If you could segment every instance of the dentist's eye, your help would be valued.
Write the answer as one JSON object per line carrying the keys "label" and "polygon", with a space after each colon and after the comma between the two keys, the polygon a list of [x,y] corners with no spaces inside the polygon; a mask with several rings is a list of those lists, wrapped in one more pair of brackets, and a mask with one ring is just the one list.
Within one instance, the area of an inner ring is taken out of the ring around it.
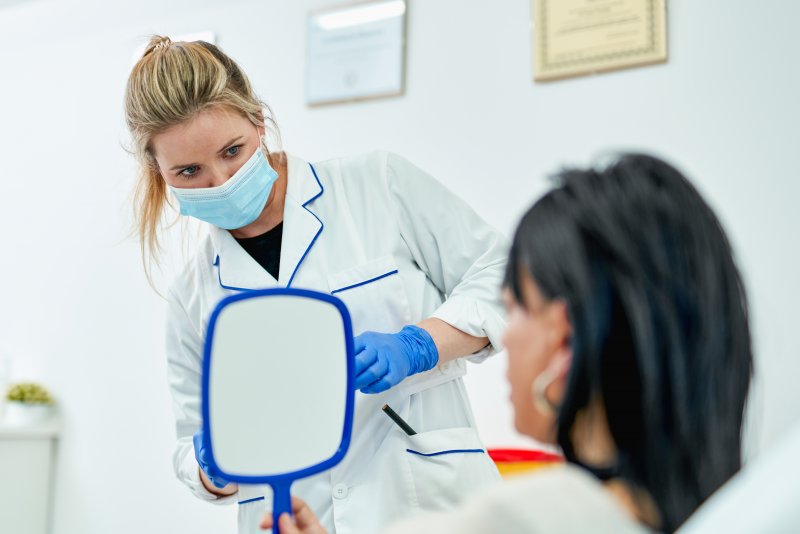
{"label": "dentist's eye", "polygon": [[236,156],[239,152],[241,148],[241,145],[237,145],[231,147],[226,150],[226,156],[231,157],[232,157]]}
{"label": "dentist's eye", "polygon": [[198,172],[199,168],[198,166],[191,166],[182,170],[179,174],[184,177],[192,177]]}

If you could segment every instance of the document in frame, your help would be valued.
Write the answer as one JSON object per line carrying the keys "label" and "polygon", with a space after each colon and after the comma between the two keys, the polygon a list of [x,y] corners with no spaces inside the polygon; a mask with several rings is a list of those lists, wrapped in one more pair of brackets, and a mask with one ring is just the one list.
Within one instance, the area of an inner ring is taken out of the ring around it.
{"label": "document in frame", "polygon": [[380,0],[362,2],[316,11],[309,14],[307,23],[306,88],[306,102],[312,106],[400,95],[404,92],[406,0]]}
{"label": "document in frame", "polygon": [[667,58],[666,13],[665,0],[532,0],[533,32],[532,41],[533,47],[534,81],[545,81],[637,66],[665,62]]}

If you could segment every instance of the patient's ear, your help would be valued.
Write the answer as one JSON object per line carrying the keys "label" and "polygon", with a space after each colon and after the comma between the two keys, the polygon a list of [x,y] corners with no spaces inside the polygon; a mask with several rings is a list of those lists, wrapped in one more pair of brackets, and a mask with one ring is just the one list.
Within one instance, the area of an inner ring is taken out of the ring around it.
{"label": "patient's ear", "polygon": [[569,346],[572,332],[572,326],[570,322],[567,303],[561,299],[557,299],[550,302],[547,307],[548,325],[547,323],[548,340],[551,350],[555,351]]}
{"label": "patient's ear", "polygon": [[572,348],[570,342],[572,330],[567,305],[563,300],[555,300],[549,304],[548,315],[548,332],[551,354],[545,373],[552,377],[551,385],[548,389],[548,397],[555,405],[560,405],[564,395],[568,375],[571,368],[572,356]]}

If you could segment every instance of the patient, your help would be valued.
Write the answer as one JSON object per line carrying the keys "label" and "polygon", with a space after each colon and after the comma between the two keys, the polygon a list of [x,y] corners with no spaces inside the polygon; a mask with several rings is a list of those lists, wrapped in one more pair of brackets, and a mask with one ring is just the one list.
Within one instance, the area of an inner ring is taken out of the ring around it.
{"label": "patient", "polygon": [[[704,500],[740,469],[742,417],[753,368],[746,298],[727,238],[717,218],[692,185],[675,169],[659,159],[642,155],[623,155],[604,167],[560,172],[556,185],[527,212],[517,229],[508,264],[504,293],[510,321],[505,337],[509,360],[508,373],[517,430],[538,440],[560,445],[567,460],[566,466],[543,470],[497,486],[448,513],[420,516],[390,528],[391,533],[579,532],[610,533],[674,531]],[[309,508],[295,498],[295,518],[281,517],[281,534],[316,534],[324,532]],[[261,527],[270,528],[273,519],[266,515]]]}

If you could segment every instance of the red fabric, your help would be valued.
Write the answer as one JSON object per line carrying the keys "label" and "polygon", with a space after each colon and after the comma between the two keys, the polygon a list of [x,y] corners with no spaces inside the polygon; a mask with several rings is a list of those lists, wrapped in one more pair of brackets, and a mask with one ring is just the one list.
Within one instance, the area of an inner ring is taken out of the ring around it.
{"label": "red fabric", "polygon": [[564,457],[544,451],[517,449],[489,449],[488,453],[495,463],[531,462],[562,462]]}

